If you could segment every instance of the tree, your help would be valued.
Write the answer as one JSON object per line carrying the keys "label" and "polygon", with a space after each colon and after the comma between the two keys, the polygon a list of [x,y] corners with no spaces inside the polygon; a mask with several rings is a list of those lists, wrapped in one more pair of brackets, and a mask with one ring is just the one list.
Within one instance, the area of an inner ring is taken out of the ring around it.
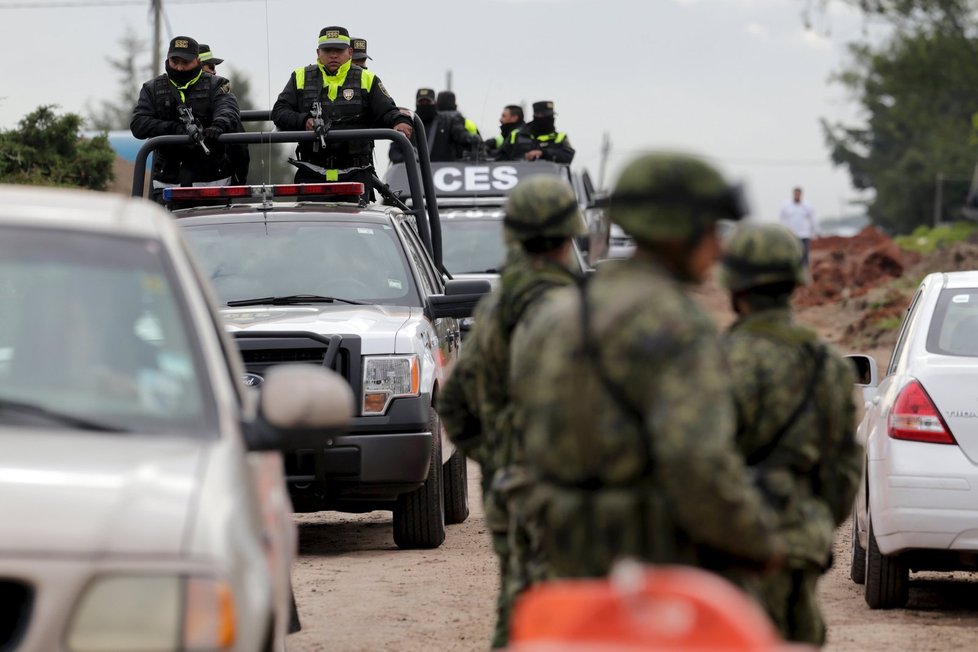
{"label": "tree", "polygon": [[75,114],[56,115],[53,106],[42,106],[20,120],[19,129],[0,132],[0,182],[36,185],[74,186],[103,191],[112,179],[112,167],[115,156],[104,134],[90,139],[78,136],[83,119]]}
{"label": "tree", "polygon": [[[868,206],[872,222],[896,232],[909,232],[918,225],[931,223],[934,210],[936,183],[939,177],[961,181],[944,189],[943,214],[953,214],[960,210],[975,161],[976,151],[970,141],[972,116],[978,109],[978,38],[967,33],[971,28],[964,13],[954,15],[934,13],[942,20],[899,29],[882,46],[850,45],[853,64],[836,76],[836,80],[850,90],[868,117],[863,125],[822,124],[835,163],[848,166],[855,188],[876,190],[876,199]],[[892,0],[895,5],[916,4],[910,1]],[[942,3],[935,4],[965,5],[951,0]]]}
{"label": "tree", "polygon": [[148,64],[139,65],[137,61],[141,53],[146,52],[146,43],[136,35],[132,28],[128,27],[126,33],[119,41],[122,56],[117,59],[106,57],[112,68],[119,72],[120,82],[119,92],[115,101],[99,100],[97,108],[88,107],[89,116],[88,121],[93,129],[101,131],[124,130],[129,129],[133,109],[136,103],[142,83],[151,77],[152,71]]}

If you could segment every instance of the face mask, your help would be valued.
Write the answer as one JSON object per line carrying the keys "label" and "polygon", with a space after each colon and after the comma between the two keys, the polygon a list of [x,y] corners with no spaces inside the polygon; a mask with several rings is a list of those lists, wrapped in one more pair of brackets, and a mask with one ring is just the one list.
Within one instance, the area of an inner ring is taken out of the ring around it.
{"label": "face mask", "polygon": [[182,86],[194,79],[202,70],[200,63],[194,68],[184,71],[179,71],[171,67],[168,60],[165,65],[166,72],[169,78],[174,81],[177,85]]}
{"label": "face mask", "polygon": [[431,104],[424,104],[416,107],[416,112],[423,122],[430,122],[436,117],[438,110],[436,106]]}
{"label": "face mask", "polygon": [[555,127],[555,118],[551,116],[549,117],[538,117],[533,120],[534,132],[538,134],[548,134],[553,132]]}

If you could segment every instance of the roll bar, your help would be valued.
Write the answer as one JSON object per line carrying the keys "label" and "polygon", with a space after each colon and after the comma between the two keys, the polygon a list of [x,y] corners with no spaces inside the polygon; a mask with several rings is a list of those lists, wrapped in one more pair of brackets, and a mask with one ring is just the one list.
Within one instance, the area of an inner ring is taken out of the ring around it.
{"label": "roll bar", "polygon": [[[412,205],[410,212],[415,216],[420,237],[439,270],[443,270],[441,226],[431,172],[431,164],[426,146],[419,148],[417,155],[408,138],[401,133],[392,129],[334,129],[327,134],[326,139],[331,142],[344,142],[362,140],[389,140],[402,151],[407,173]],[[150,153],[163,146],[180,145],[194,145],[189,135],[168,135],[151,138],[143,143],[135,158],[132,188],[132,196],[144,197],[146,164]],[[313,131],[271,132],[260,131],[221,134],[216,141],[226,144],[300,143],[314,140],[319,137]],[[242,122],[271,121],[271,110],[247,110],[241,112]],[[422,121],[412,113],[416,142],[426,143],[427,139]]]}

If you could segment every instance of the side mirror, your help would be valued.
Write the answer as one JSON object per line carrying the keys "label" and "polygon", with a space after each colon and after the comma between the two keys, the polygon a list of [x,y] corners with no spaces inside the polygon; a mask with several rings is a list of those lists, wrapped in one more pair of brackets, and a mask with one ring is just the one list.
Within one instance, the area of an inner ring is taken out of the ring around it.
{"label": "side mirror", "polygon": [[480,299],[491,291],[491,286],[488,280],[473,280],[453,279],[446,282],[445,294],[429,296],[428,308],[432,318],[460,318],[471,317],[475,307]]}
{"label": "side mirror", "polygon": [[245,426],[245,436],[249,450],[255,451],[312,448],[320,445],[324,436],[343,429],[352,417],[354,410],[354,398],[349,384],[336,373],[316,366],[295,364],[276,366],[269,371],[261,388],[258,418]]}
{"label": "side mirror", "polygon": [[870,356],[858,354],[845,356],[853,365],[856,372],[856,385],[871,387],[877,387],[879,381],[877,364],[874,358]]}

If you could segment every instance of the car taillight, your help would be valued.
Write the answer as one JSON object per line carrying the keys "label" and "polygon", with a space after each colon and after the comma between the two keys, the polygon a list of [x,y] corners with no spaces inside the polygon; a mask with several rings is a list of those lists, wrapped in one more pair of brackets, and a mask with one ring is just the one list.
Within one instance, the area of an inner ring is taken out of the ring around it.
{"label": "car taillight", "polygon": [[888,421],[888,433],[890,438],[923,442],[954,445],[956,442],[932,401],[920,383],[914,379],[902,389],[890,413]]}

